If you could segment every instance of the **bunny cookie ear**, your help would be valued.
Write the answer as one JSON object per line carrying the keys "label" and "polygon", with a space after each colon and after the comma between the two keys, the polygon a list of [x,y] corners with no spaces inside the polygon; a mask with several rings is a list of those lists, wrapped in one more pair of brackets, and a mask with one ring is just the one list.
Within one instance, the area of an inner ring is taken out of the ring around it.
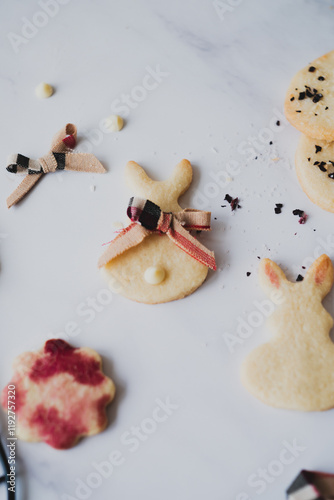
{"label": "bunny cookie ear", "polygon": [[183,159],[176,165],[171,176],[167,181],[169,185],[171,192],[173,192],[176,199],[178,199],[189,187],[192,181],[192,177],[193,173],[191,164],[187,159]]}
{"label": "bunny cookie ear", "polygon": [[323,254],[314,262],[308,270],[303,283],[304,286],[309,284],[313,284],[313,289],[319,290],[321,297],[324,298],[328,294],[331,289],[333,285],[334,279],[334,274],[333,265],[330,258],[325,254]]}
{"label": "bunny cookie ear", "polygon": [[128,162],[126,166],[125,175],[126,184],[131,190],[134,195],[147,199],[155,203],[164,211],[170,211],[177,212],[182,210],[178,203],[178,199],[188,188],[192,180],[192,168],[189,160],[183,160],[175,167],[171,176],[166,181],[154,181],[147,175],[143,168],[133,161]]}
{"label": "bunny cookie ear", "polygon": [[147,191],[151,189],[154,182],[146,173],[142,167],[133,161],[129,161],[126,166],[125,171],[125,177],[126,183],[131,190],[135,192],[135,195],[147,197]]}
{"label": "bunny cookie ear", "polygon": [[261,260],[260,264],[259,273],[259,280],[262,287],[265,291],[269,293],[274,290],[278,290],[284,284],[288,281],[284,273],[280,267],[274,262],[267,258]]}

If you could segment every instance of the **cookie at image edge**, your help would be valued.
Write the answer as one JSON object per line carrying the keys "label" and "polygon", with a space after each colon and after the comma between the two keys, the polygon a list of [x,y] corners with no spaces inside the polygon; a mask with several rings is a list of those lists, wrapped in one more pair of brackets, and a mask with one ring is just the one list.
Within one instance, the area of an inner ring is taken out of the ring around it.
{"label": "cookie at image edge", "polygon": [[334,51],[332,51],[315,60],[297,73],[293,78],[287,92],[284,106],[286,117],[293,126],[308,136],[317,139],[329,141],[334,141]]}

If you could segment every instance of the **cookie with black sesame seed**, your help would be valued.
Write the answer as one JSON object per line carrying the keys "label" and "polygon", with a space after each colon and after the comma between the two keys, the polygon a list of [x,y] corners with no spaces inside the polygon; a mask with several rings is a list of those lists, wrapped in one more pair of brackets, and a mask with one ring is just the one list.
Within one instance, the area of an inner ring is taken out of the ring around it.
{"label": "cookie with black sesame seed", "polygon": [[297,148],[295,160],[297,177],[304,191],[311,201],[320,207],[330,212],[334,212],[334,142],[330,142],[313,139],[302,134]]}
{"label": "cookie with black sesame seed", "polygon": [[329,141],[334,141],[334,50],[317,59],[297,73],[292,80],[287,92],[285,103],[285,114],[292,125],[308,136],[317,139]]}

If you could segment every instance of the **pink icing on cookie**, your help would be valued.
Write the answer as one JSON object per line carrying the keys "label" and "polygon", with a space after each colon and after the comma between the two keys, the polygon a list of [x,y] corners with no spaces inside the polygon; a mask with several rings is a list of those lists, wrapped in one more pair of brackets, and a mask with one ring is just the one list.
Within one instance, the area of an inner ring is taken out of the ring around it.
{"label": "pink icing on cookie", "polygon": [[322,284],[326,277],[329,266],[329,264],[327,260],[325,260],[317,267],[315,275],[315,280],[316,284]]}
{"label": "pink icing on cookie", "polygon": [[24,405],[25,399],[26,391],[20,387],[20,389],[19,390],[20,382],[21,381],[17,381],[13,380],[7,385],[15,385],[15,389],[11,392],[14,392],[15,398],[16,399],[8,401],[8,396],[9,392],[8,390],[8,386],[4,387],[1,397],[1,404],[6,410],[11,403],[15,406],[15,413],[17,414]]}
{"label": "pink icing on cookie", "polygon": [[[107,419],[105,407],[112,401],[115,393],[115,387],[111,379],[105,376],[101,370],[101,363],[100,358],[96,352],[88,348],[78,349],[59,339],[46,342],[43,349],[39,351],[23,353],[14,362],[14,375],[10,384],[15,385],[15,397],[16,425],[17,437],[30,441],[43,441],[56,449],[65,449],[75,445],[79,438],[85,435],[92,435],[102,431],[107,423]],[[8,407],[8,385],[1,394],[1,402],[6,411]]]}
{"label": "pink icing on cookie", "polygon": [[47,408],[42,405],[42,404],[37,406],[30,420],[30,424],[37,427],[41,438],[49,445],[57,449],[66,449],[74,445],[80,435],[84,434],[87,430],[78,420],[78,414],[71,415],[69,412],[69,418],[65,419],[61,418],[57,409],[51,406]]}
{"label": "pink icing on cookie", "polygon": [[266,274],[269,278],[271,283],[277,288],[279,288],[279,277],[271,267],[270,263],[267,262],[265,266],[265,272]]}
{"label": "pink icing on cookie", "polygon": [[30,372],[29,377],[36,382],[61,373],[68,373],[72,375],[76,381],[82,384],[95,386],[101,383],[105,379],[100,370],[99,362],[92,358],[81,353],[75,348],[71,346],[66,342],[59,339],[46,341],[44,349],[45,356],[37,359]]}

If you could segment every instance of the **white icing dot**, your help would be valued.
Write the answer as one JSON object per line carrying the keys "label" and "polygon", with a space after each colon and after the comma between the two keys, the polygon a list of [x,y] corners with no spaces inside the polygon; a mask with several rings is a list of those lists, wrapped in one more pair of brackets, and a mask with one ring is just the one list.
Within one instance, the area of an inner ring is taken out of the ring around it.
{"label": "white icing dot", "polygon": [[35,92],[36,96],[42,99],[50,97],[54,92],[54,91],[53,87],[49,84],[42,82],[36,87]]}
{"label": "white icing dot", "polygon": [[105,126],[109,131],[114,132],[120,131],[123,127],[124,122],[123,121],[122,117],[121,117],[117,115],[112,115],[105,119]]}
{"label": "white icing dot", "polygon": [[157,266],[154,266],[147,268],[144,274],[144,277],[147,283],[154,285],[160,284],[165,278],[166,274],[165,269],[161,267]]}

